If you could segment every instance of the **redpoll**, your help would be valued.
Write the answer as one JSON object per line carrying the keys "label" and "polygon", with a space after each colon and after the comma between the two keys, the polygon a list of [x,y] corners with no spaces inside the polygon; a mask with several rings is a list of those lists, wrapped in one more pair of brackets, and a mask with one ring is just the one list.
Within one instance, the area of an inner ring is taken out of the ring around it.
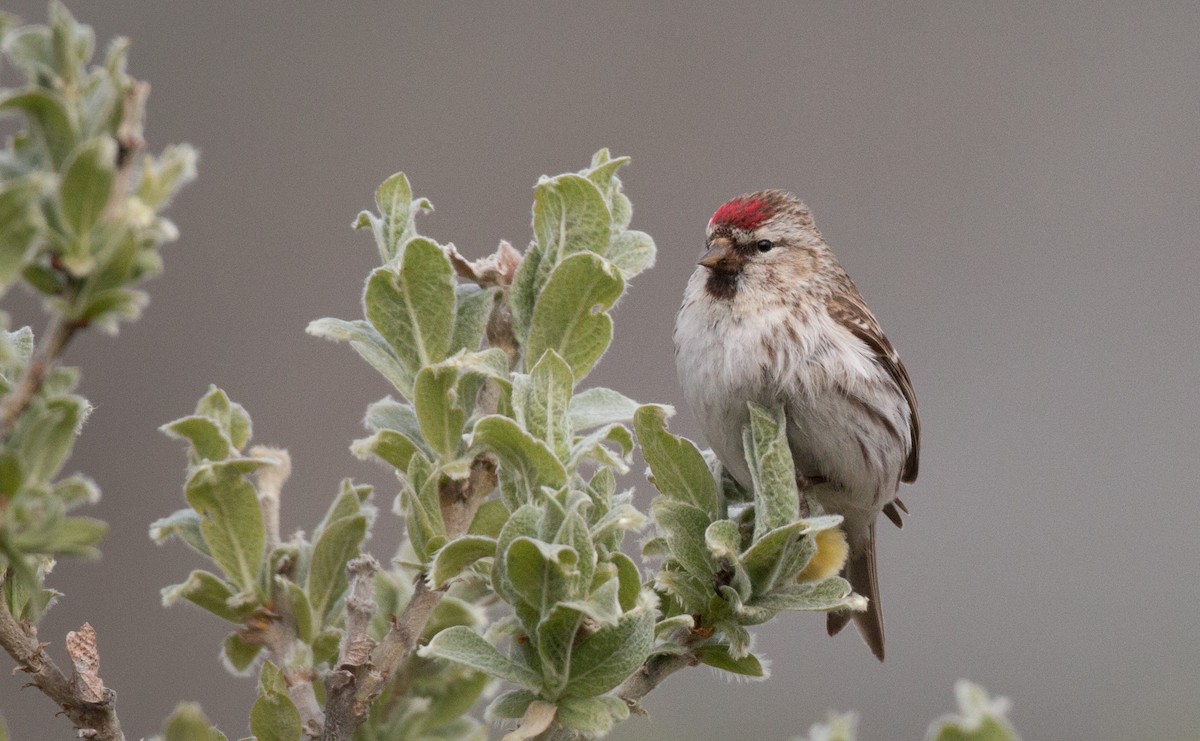
{"label": "redpoll", "polygon": [[749,418],[747,401],[785,410],[789,443],[801,488],[828,513],[841,515],[850,550],[844,573],[855,591],[869,599],[866,612],[828,614],[829,635],[837,633],[852,618],[875,656],[884,659],[884,636],[875,567],[875,520],[881,511],[899,527],[904,506],[896,496],[900,482],[913,483],[918,469],[919,425],[915,397],[907,371],[856,288],[816,228],[810,211],[792,195],[778,191],[764,191],[736,198],[720,207],[707,225],[707,250],[689,281],[675,327],[677,372],[687,401],[713,451],[731,476],[747,489],[751,487],[750,472],[744,458],[742,431]]}

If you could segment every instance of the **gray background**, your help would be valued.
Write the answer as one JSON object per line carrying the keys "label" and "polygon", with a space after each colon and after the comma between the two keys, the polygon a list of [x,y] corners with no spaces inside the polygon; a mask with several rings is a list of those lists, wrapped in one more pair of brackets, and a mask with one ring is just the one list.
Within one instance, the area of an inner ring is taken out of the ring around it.
{"label": "gray background", "polygon": [[[74,3],[103,39],[119,33],[133,37],[132,71],[152,81],[150,144],[191,141],[202,150],[201,176],[171,211],[184,237],[170,247],[146,317],[114,340],[88,336],[70,348],[69,362],[85,366],[84,392],[97,406],[71,465],[96,477],[106,496],[95,512],[113,523],[100,563],[62,563],[50,582],[67,594],[43,628],[59,657],[63,633],[89,619],[100,633],[104,677],[120,694],[119,712],[132,739],[154,732],[178,699],[197,699],[232,738],[245,734],[254,680],[228,678],[215,659],[224,628],[199,610],[159,607],[158,591],[199,564],[181,545],[158,549],[145,537],[148,522],[182,505],[183,451],[154,428],[187,412],[211,381],[251,409],[257,440],[290,448],[296,472],[285,492],[285,526],[310,527],[344,475],[377,483],[385,510],[396,488],[381,469],[353,460],[347,450],[366,405],[390,389],[348,349],[305,336],[310,318],[358,316],[360,285],[377,258],[369,236],[348,229],[383,177],[402,168],[438,208],[421,230],[478,257],[504,238],[525,245],[535,177],[580,168],[600,145],[636,159],[624,173],[638,227],[657,238],[659,266],[636,281],[617,313],[617,340],[592,379],[646,401],[682,403],[672,368],[671,325],[710,213],[731,195],[776,186],[799,193],[897,344],[913,376],[924,422],[921,480],[902,494],[914,512],[903,532],[883,528],[880,576],[888,628],[888,663],[879,666],[853,634],[828,639],[820,615],[787,616],[759,632],[758,647],[774,660],[768,683],[732,684],[696,668],[649,697],[652,719],[627,722],[614,739],[787,739],[835,708],[861,710],[863,739],[920,739],[929,720],[952,707],[953,680],[968,676],[1016,702],[1013,717],[1028,739],[1196,739],[1200,733],[1200,644],[1193,631],[1200,602],[1197,490],[1200,234],[1200,8],[1194,3],[863,3],[721,7],[679,3],[650,8],[491,4],[412,7],[152,2]],[[3,675],[0,704],[16,739],[72,737],[44,697]],[[375,553],[389,555],[400,524],[388,514],[376,525]],[[20,1],[14,9],[28,20],[44,19],[41,3]],[[41,322],[27,301],[9,300],[19,320]],[[696,426],[682,413],[674,429],[694,435]]]}

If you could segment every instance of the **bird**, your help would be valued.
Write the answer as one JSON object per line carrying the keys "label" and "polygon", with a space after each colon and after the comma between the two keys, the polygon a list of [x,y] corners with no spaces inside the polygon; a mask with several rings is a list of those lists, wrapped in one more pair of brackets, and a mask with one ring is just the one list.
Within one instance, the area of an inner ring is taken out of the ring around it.
{"label": "bird", "polygon": [[843,574],[855,592],[868,599],[866,611],[828,613],[827,632],[835,636],[851,619],[877,659],[884,660],[884,630],[876,572],[875,523],[880,512],[899,527],[907,509],[897,496],[900,484],[917,480],[920,426],[914,389],[908,371],[859,292],[817,228],[810,209],[788,191],[765,190],[736,197],[720,206],[707,224],[705,251],[687,284],[674,331],[676,369],[685,400],[711,448],[725,470],[744,488],[752,490],[750,470],[744,456],[742,431],[749,420],[748,401],[785,411],[787,440],[796,468],[798,485],[828,513],[840,515],[849,550]]}

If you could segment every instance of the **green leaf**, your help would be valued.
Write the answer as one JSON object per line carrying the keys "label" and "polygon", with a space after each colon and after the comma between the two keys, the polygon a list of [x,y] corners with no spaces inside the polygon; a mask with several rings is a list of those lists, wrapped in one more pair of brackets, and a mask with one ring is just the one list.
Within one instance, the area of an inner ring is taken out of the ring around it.
{"label": "green leaf", "polygon": [[[260,684],[261,693],[252,708],[250,716],[250,727],[258,741],[295,741],[301,737],[301,724],[299,712],[286,692],[284,680],[278,669],[269,663],[265,663],[262,670],[263,680]],[[273,675],[273,680],[268,676]]]}
{"label": "green leaf", "polygon": [[199,705],[195,703],[179,703],[166,721],[162,737],[163,741],[229,741],[225,735],[212,726]]}
{"label": "green leaf", "polygon": [[414,393],[415,408],[423,437],[435,451],[447,458],[455,457],[461,440],[466,414],[458,403],[456,388],[459,377],[458,369],[444,365],[423,368],[417,375]]}
{"label": "green leaf", "polygon": [[588,251],[601,255],[605,254],[610,236],[611,217],[604,198],[596,184],[581,175],[567,174],[541,180],[536,187],[534,207],[534,230],[538,243],[547,255],[552,255],[559,261],[577,252]]}
{"label": "green leaf", "polygon": [[735,588],[742,599],[748,599],[751,594],[751,582],[740,560],[741,536],[738,524],[730,520],[720,520],[710,524],[704,533],[705,543],[718,566],[718,577]]}
{"label": "green leaf", "polygon": [[927,741],[1019,741],[1019,736],[1007,717],[1011,703],[1004,697],[991,698],[983,687],[962,679],[955,683],[955,693],[959,707],[959,714],[950,714],[936,720],[929,728],[926,735]]}
{"label": "green leaf", "polygon": [[546,443],[547,447],[561,460],[566,460],[569,454],[571,436],[567,421],[567,411],[574,382],[571,368],[554,350],[547,350],[533,367],[528,375],[518,374],[513,377],[513,408],[519,423],[534,437]]}
{"label": "green leaf", "polygon": [[509,517],[509,512],[502,502],[495,499],[484,501],[477,511],[469,528],[469,534],[497,538]]}
{"label": "green leaf", "polygon": [[64,519],[55,527],[51,538],[45,548],[46,552],[62,556],[72,556],[97,559],[101,553],[94,547],[108,531],[108,524],[101,520],[89,517],[70,517]]}
{"label": "green leaf", "polygon": [[173,606],[181,597],[221,618],[230,622],[237,623],[247,614],[245,610],[238,610],[231,606],[235,593],[226,582],[210,572],[193,569],[186,582],[161,589],[163,607]]}
{"label": "green leaf", "polygon": [[33,178],[23,178],[0,183],[0,292],[4,291],[19,276],[28,257],[38,231],[37,213],[35,209],[40,192],[38,182]]}
{"label": "green leaf", "polygon": [[518,719],[523,717],[530,704],[539,699],[537,694],[526,690],[515,690],[503,693],[495,698],[487,707],[484,712],[485,719],[494,722],[499,719]]}
{"label": "green leaf", "polygon": [[619,698],[608,696],[584,697],[571,696],[562,698],[558,703],[557,718],[564,727],[592,737],[598,737],[607,734],[615,723],[627,719],[629,715],[629,707]]}
{"label": "green leaf", "polygon": [[493,589],[511,604],[520,599],[509,578],[509,570],[507,560],[507,553],[510,545],[519,537],[536,537],[542,514],[539,508],[531,504],[523,504],[512,512],[497,538],[496,559],[493,568]]}
{"label": "green leaf", "polygon": [[20,458],[11,451],[4,451],[0,456],[0,498],[6,499],[10,498],[17,493],[23,483],[24,479]]}
{"label": "green leaf", "polygon": [[315,619],[321,625],[337,601],[347,588],[346,563],[359,554],[361,544],[366,535],[367,519],[363,514],[332,521],[322,533],[314,546],[306,586]]}
{"label": "green leaf", "polygon": [[779,611],[825,611],[844,608],[849,609],[863,602],[853,598],[851,587],[847,581],[839,577],[833,577],[816,583],[795,583],[781,586],[766,594],[756,596],[748,605]]}
{"label": "green leaf", "polygon": [[369,323],[363,320],[348,321],[331,318],[322,318],[309,323],[306,331],[310,335],[336,341],[348,342],[360,356],[394,386],[404,396],[411,397],[415,371],[412,366],[403,363],[389,344]]}
{"label": "green leaf", "polygon": [[730,654],[729,645],[709,643],[696,649],[695,653],[701,660],[705,664],[733,674],[760,679],[765,679],[768,673],[758,658],[751,653],[736,659]]}
{"label": "green leaf", "polygon": [[795,471],[786,434],[786,427],[781,411],[777,415],[750,401],[750,424],[743,430],[743,444],[753,483],[755,503],[755,541],[768,531],[782,527],[799,518],[799,492],[795,479]]}
{"label": "green leaf", "polygon": [[150,525],[149,534],[150,538],[160,545],[164,543],[172,537],[178,537],[195,550],[203,555],[211,557],[211,553],[201,534],[200,525],[202,520],[200,515],[193,509],[188,508],[179,510],[168,516],[155,521]]}
{"label": "green leaf", "polygon": [[450,355],[462,349],[471,352],[478,350],[483,339],[487,323],[498,294],[497,288],[481,289],[467,283],[456,287],[457,310],[449,348]]}
{"label": "green leaf", "polygon": [[249,414],[242,405],[231,401],[225,392],[214,385],[210,385],[209,390],[199,401],[196,408],[196,415],[207,417],[217,423],[221,430],[232,444],[235,450],[241,450],[251,438],[252,426]]}
{"label": "green leaf", "polygon": [[572,653],[570,678],[563,694],[583,697],[601,695],[616,687],[641,666],[649,654],[653,643],[655,610],[642,606],[621,617],[615,625],[603,627],[579,643]]}
{"label": "green leaf", "polygon": [[141,201],[157,211],[169,205],[174,195],[186,184],[195,179],[197,152],[192,146],[185,144],[168,146],[156,157],[149,155],[143,156],[141,174],[137,184],[136,194]]}
{"label": "green leaf", "polygon": [[90,410],[90,405],[81,396],[59,396],[50,400],[42,407],[24,415],[13,435],[18,437],[26,484],[48,483],[58,474],[70,453],[75,439]]}
{"label": "green leaf", "polygon": [[421,211],[433,210],[431,205],[426,199],[418,199],[414,202],[409,181],[403,173],[396,173],[383,182],[376,191],[375,200],[381,217],[372,222],[383,260],[387,262],[397,257],[402,247],[415,235],[414,216]]}
{"label": "green leaf", "polygon": [[74,147],[77,133],[66,100],[59,94],[39,89],[25,89],[0,98],[0,112],[11,110],[20,111],[26,115],[33,136],[45,149],[56,170],[60,167]]}
{"label": "green leaf", "polygon": [[361,460],[365,460],[372,457],[391,465],[402,471],[406,469],[413,454],[417,452],[419,447],[413,440],[401,433],[391,430],[381,430],[368,437],[355,440],[351,446],[351,453]]}
{"label": "green leaf", "polygon": [[[783,574],[783,567],[789,560],[784,558],[784,554],[795,545],[802,534],[809,531],[809,524],[801,519],[762,534],[750,548],[745,551],[742,561],[757,594],[770,591],[779,581],[794,578],[795,574]],[[797,565],[797,572],[804,567],[802,563]]]}
{"label": "green leaf", "polygon": [[547,615],[554,604],[573,598],[579,579],[579,554],[570,546],[546,543],[532,538],[522,537],[517,539],[507,548],[506,561],[508,579],[519,596],[540,614]]}
{"label": "green leaf", "polygon": [[76,237],[83,237],[89,233],[103,214],[111,193],[115,176],[116,142],[108,137],[98,137],[83,143],[73,154],[68,163],[59,187],[59,201],[65,222]]}
{"label": "green leaf", "polygon": [[606,256],[621,272],[623,277],[627,280],[648,269],[654,265],[656,253],[654,241],[650,236],[644,232],[633,230],[628,230],[614,236],[609,246]]}
{"label": "green leaf", "polygon": [[245,675],[252,666],[262,649],[260,645],[247,644],[237,633],[231,633],[225,640],[222,647],[222,658],[228,670],[235,675]]}
{"label": "green leaf", "polygon": [[492,537],[473,535],[466,535],[451,540],[435,554],[429,578],[433,587],[440,588],[457,577],[467,568],[480,559],[495,556],[496,540]]}
{"label": "green leaf", "polygon": [[481,636],[466,627],[458,626],[446,629],[435,636],[430,643],[418,652],[422,657],[436,657],[456,662],[530,690],[538,690],[541,681],[533,671],[504,656]]}
{"label": "green leaf", "polygon": [[501,463],[521,475],[534,491],[538,486],[561,487],[566,483],[566,470],[550,448],[521,428],[512,419],[498,415],[489,415],[478,420],[472,432],[472,447],[481,447],[495,454]]}
{"label": "green leaf", "polygon": [[663,495],[696,506],[714,519],[720,515],[720,507],[716,486],[709,468],[695,445],[685,438],[674,436],[667,431],[665,419],[674,412],[670,408],[657,405],[647,405],[638,409],[634,416],[634,429],[643,454],[652,472],[652,482]]}
{"label": "green leaf", "polygon": [[571,654],[577,633],[583,622],[583,614],[569,603],[560,603],[549,606],[548,612],[537,622],[535,643],[539,660],[537,664],[542,676],[542,695],[549,698],[557,698],[568,678],[571,664]]}
{"label": "green leaf", "polygon": [[620,552],[610,554],[609,559],[617,568],[620,585],[618,596],[620,606],[623,612],[632,610],[637,603],[638,598],[641,593],[641,577],[638,567],[630,557]]}
{"label": "green leaf", "polygon": [[200,530],[213,559],[229,580],[244,592],[251,592],[256,588],[265,542],[262,514],[254,487],[242,479],[236,471],[224,466],[218,467],[207,466],[199,469],[190,476],[185,487],[186,500],[201,516]]}
{"label": "green leaf", "polygon": [[624,282],[618,270],[601,257],[590,253],[579,253],[565,259],[552,271],[534,309],[526,353],[527,358],[540,358],[546,350],[554,350],[571,366],[576,382],[586,376],[605,351],[612,339],[612,319],[607,313],[624,291]]}
{"label": "green leaf", "polygon": [[216,421],[208,417],[194,415],[181,418],[160,427],[160,431],[172,438],[186,440],[191,443],[193,454],[197,460],[223,461],[236,454],[232,443]]}
{"label": "green leaf", "polygon": [[703,536],[710,522],[706,513],[696,507],[678,500],[659,498],[652,503],[652,512],[659,529],[665,538],[670,548],[672,556],[690,573],[706,582],[712,579],[716,572],[712,557],[704,543]]}
{"label": "green leaf", "polygon": [[626,423],[632,421],[635,413],[640,405],[617,391],[601,387],[586,389],[571,398],[568,410],[568,417],[572,430],[576,432],[615,423]]}
{"label": "green leaf", "polygon": [[456,305],[452,268],[444,252],[432,241],[422,238],[413,238],[405,248],[398,271],[386,267],[375,269],[368,281],[364,300],[366,317],[393,349],[400,360],[414,376],[421,368],[438,362],[447,356],[455,320]]}
{"label": "green leaf", "polygon": [[274,582],[282,591],[287,601],[288,609],[292,616],[296,627],[297,636],[302,643],[310,643],[314,633],[314,618],[312,609],[306,593],[298,584],[282,576],[277,575]]}

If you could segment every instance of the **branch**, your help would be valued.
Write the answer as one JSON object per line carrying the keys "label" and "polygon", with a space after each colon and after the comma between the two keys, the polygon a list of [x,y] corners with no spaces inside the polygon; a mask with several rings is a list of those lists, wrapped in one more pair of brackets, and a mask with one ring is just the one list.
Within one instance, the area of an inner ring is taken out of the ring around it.
{"label": "branch", "polygon": [[371,653],[376,644],[367,632],[375,609],[374,594],[374,577],[380,566],[371,555],[362,555],[346,564],[350,583],[346,607],[346,629],[337,669],[327,674],[325,681],[327,696],[324,726],[319,735],[323,739],[349,739],[363,719],[355,701],[355,688],[359,676],[370,669]]}
{"label": "branch", "polygon": [[79,630],[68,633],[66,643],[74,668],[69,680],[44,650],[46,644],[38,643],[35,627],[19,623],[13,616],[4,600],[0,599],[0,643],[18,665],[18,669],[30,675],[31,683],[53,701],[79,730],[79,737],[96,741],[125,741],[115,709],[116,693],[105,686],[99,676],[99,659],[94,628],[85,623]]}
{"label": "branch", "polygon": [[613,694],[624,701],[634,713],[643,715],[647,712],[640,706],[640,700],[653,690],[670,675],[682,669],[698,665],[701,661],[691,650],[681,654],[659,654],[652,657],[632,675],[614,690]]}

